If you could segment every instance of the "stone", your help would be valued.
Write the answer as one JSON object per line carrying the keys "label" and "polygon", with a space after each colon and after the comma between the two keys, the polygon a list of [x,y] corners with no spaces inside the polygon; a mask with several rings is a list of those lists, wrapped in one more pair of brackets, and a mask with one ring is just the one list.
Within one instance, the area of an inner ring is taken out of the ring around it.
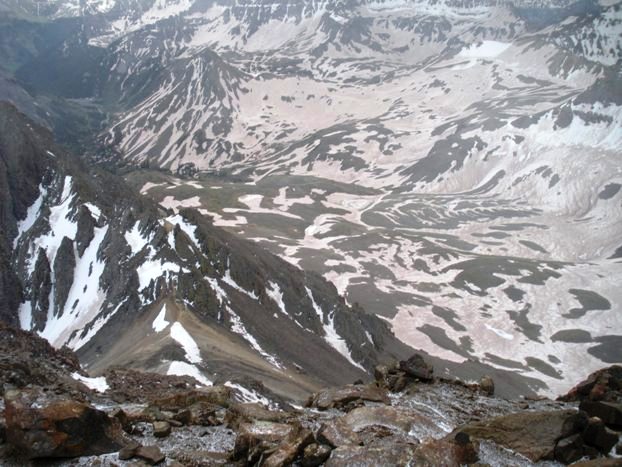
{"label": "stone", "polygon": [[579,409],[586,412],[591,417],[598,417],[608,426],[619,429],[622,428],[622,403],[584,400],[579,404]]}
{"label": "stone", "polygon": [[580,434],[575,434],[566,438],[559,440],[554,451],[554,459],[565,464],[569,464],[582,458],[584,454],[584,448],[583,441]]}
{"label": "stone", "polygon": [[119,460],[128,460],[133,458],[136,454],[137,449],[140,447],[140,444],[133,442],[125,446],[119,451],[118,456]]}
{"label": "stone", "polygon": [[177,411],[186,409],[198,403],[205,403],[227,408],[230,404],[232,395],[231,389],[225,386],[213,386],[211,387],[194,390],[179,392],[175,394],[160,398],[156,398],[152,400],[152,405],[162,410],[168,410]]}
{"label": "stone", "polygon": [[453,433],[463,432],[469,435],[472,439],[489,440],[519,453],[535,462],[542,460],[554,460],[557,441],[583,432],[588,423],[588,418],[585,413],[572,410],[556,410],[550,411],[520,412],[469,424],[459,428]]}
{"label": "stone", "polygon": [[597,401],[602,400],[615,401],[619,402],[622,396],[622,366],[618,365],[613,366],[599,370],[589,375],[587,379],[581,382],[573,388],[565,395],[558,398],[565,401],[579,401],[588,400]]}
{"label": "stone", "polygon": [[237,404],[233,404],[227,411],[225,418],[225,424],[229,427],[235,429],[242,423],[256,421],[285,422],[292,418],[292,415],[286,412],[278,411],[274,411],[267,409],[261,405],[256,403],[241,403]]}
{"label": "stone", "polygon": [[266,467],[282,467],[291,465],[299,456],[301,456],[305,447],[313,443],[314,439],[313,433],[309,430],[296,423],[294,430],[284,439],[273,453],[269,455],[269,456],[263,464]]}
{"label": "stone", "polygon": [[323,423],[317,433],[316,437],[317,441],[335,448],[340,446],[349,445],[358,445],[363,443],[360,436],[356,433],[345,423],[343,419],[334,419]]}
{"label": "stone", "polygon": [[589,419],[588,424],[583,433],[582,437],[586,444],[595,448],[603,454],[608,454],[615,445],[617,444],[619,437],[617,433],[607,428],[602,420],[596,416]]}
{"label": "stone", "polygon": [[363,467],[392,466],[400,466],[411,465],[417,448],[417,444],[411,444],[400,442],[385,442],[381,441],[365,446],[347,445],[341,446],[332,451],[331,455],[324,465],[327,467],[348,467],[352,466]]}
{"label": "stone", "polygon": [[287,424],[262,421],[256,421],[251,423],[243,423],[239,425],[238,431],[232,455],[232,460],[237,461],[243,461],[249,463],[253,463],[267,450],[274,449],[297,428]]}
{"label": "stone", "polygon": [[455,467],[472,464],[478,461],[478,445],[469,439],[467,440],[463,435],[459,436],[450,436],[441,439],[428,441],[424,443],[416,450],[412,465],[421,465]]}
{"label": "stone", "polygon": [[163,421],[157,421],[153,423],[153,435],[158,438],[162,438],[166,437],[170,435],[172,429],[170,423]]}
{"label": "stone", "polygon": [[327,460],[331,453],[332,449],[329,445],[313,443],[305,447],[301,463],[302,467],[316,467],[321,465]]}
{"label": "stone", "polygon": [[622,459],[608,458],[599,458],[591,460],[582,461],[572,464],[572,467],[622,467]]}
{"label": "stone", "polygon": [[433,367],[425,361],[423,357],[419,354],[415,354],[408,359],[404,361],[400,361],[399,366],[400,370],[404,371],[408,376],[419,379],[423,381],[431,381],[433,378]]}
{"label": "stone", "polygon": [[349,385],[344,387],[327,389],[321,391],[313,395],[307,403],[308,406],[316,408],[320,410],[327,410],[333,408],[341,409],[345,407],[349,404],[356,401],[363,401],[380,402],[386,404],[390,402],[386,390],[373,385]]}
{"label": "stone", "polygon": [[493,396],[495,391],[495,385],[493,379],[489,376],[485,376],[481,378],[479,383],[480,389],[484,393],[489,396]]}
{"label": "stone", "polygon": [[89,455],[96,455],[118,451],[125,442],[120,424],[106,414],[85,403],[49,394],[37,389],[30,390],[10,390],[5,393],[6,436],[9,443],[28,458],[75,457]]}
{"label": "stone", "polygon": [[416,427],[420,427],[425,429],[429,432],[433,432],[438,427],[435,423],[426,417],[411,409],[388,406],[375,406],[371,407],[361,407],[353,410],[346,415],[341,419],[347,428],[353,432],[358,433],[370,427],[385,427],[393,434],[407,434]]}
{"label": "stone", "polygon": [[156,465],[164,461],[166,457],[161,451],[158,446],[153,445],[151,446],[140,446],[136,449],[135,453],[135,457],[139,458],[151,465]]}

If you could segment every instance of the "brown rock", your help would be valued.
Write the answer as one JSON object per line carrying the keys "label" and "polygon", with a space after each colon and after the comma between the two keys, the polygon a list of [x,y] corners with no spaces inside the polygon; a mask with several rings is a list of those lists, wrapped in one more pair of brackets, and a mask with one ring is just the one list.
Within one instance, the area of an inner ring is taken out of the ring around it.
{"label": "brown rock", "polygon": [[231,389],[225,386],[213,386],[208,388],[180,392],[163,398],[156,398],[152,400],[152,405],[162,410],[168,410],[177,411],[186,409],[198,403],[205,403],[215,405],[222,407],[228,407],[230,403],[232,394]]}
{"label": "brown rock", "polygon": [[363,467],[394,466],[400,466],[411,465],[418,445],[401,442],[379,440],[378,442],[365,446],[345,445],[333,450],[327,462],[326,460],[326,467],[348,467],[352,466]]}
{"label": "brown rock", "polygon": [[287,424],[261,421],[256,421],[252,423],[244,423],[240,424],[232,455],[232,460],[253,463],[266,451],[274,449],[297,428]]}
{"label": "brown rock", "polygon": [[29,458],[52,457],[72,457],[103,454],[117,451],[124,443],[120,424],[103,412],[96,409],[87,404],[51,395],[37,389],[31,390],[10,390],[5,393],[5,412],[7,428],[7,441]]}
{"label": "brown rock", "polygon": [[587,379],[581,382],[565,395],[560,397],[559,400],[572,401],[577,401],[588,400],[597,401],[601,400],[616,401],[620,401],[622,396],[622,366],[618,365],[613,366],[599,370],[589,375]]}
{"label": "brown rock", "polygon": [[227,411],[225,418],[225,424],[231,428],[236,429],[242,423],[246,423],[254,421],[285,422],[293,417],[288,412],[274,411],[267,409],[261,405],[256,403],[239,403],[231,406]]}
{"label": "brown rock", "polygon": [[170,423],[169,423],[165,421],[157,421],[153,423],[153,435],[158,438],[163,438],[169,436],[171,433],[171,428],[172,430]]}
{"label": "brown rock", "polygon": [[326,444],[332,447],[337,447],[347,445],[358,445],[362,443],[360,436],[356,433],[346,424],[344,420],[339,418],[328,421],[320,426],[316,436],[317,441],[321,443]]}
{"label": "brown rock", "polygon": [[443,439],[432,440],[422,444],[417,450],[415,454],[413,465],[421,465],[455,467],[471,464],[478,461],[478,445],[462,437],[452,438],[451,435]]}
{"label": "brown rock", "polygon": [[469,424],[460,428],[456,432],[462,431],[476,439],[486,439],[513,450],[525,456],[534,462],[542,460],[553,460],[555,456],[555,449],[558,440],[566,438],[572,435],[582,433],[588,422],[587,416],[582,412],[577,412],[573,410],[557,410],[555,411],[525,412],[517,413]]}
{"label": "brown rock", "polygon": [[281,467],[290,465],[300,456],[301,456],[305,447],[313,443],[314,439],[313,433],[309,430],[299,425],[295,425],[295,429],[283,440],[277,448],[266,460],[263,465],[266,467]]}
{"label": "brown rock", "polygon": [[425,361],[423,357],[419,354],[415,354],[408,359],[404,361],[400,361],[399,366],[400,370],[404,371],[406,375],[425,381],[431,381],[433,378],[433,367]]}
{"label": "brown rock", "polygon": [[135,457],[139,458],[151,465],[156,465],[164,461],[166,457],[161,451],[158,446],[141,446],[136,449],[135,453]]}
{"label": "brown rock", "polygon": [[352,431],[357,433],[370,427],[374,426],[388,428],[392,434],[408,434],[415,426],[427,428],[429,431],[433,431],[437,428],[435,423],[424,416],[410,409],[387,406],[376,406],[372,407],[361,407],[353,410],[346,415],[341,419],[347,428]]}
{"label": "brown rock", "polygon": [[583,433],[582,437],[586,444],[594,447],[604,454],[608,454],[615,445],[617,444],[619,437],[617,433],[608,429],[600,418],[594,417],[589,419],[588,424]]}
{"label": "brown rock", "polygon": [[594,460],[583,461],[572,464],[573,467],[622,467],[622,459],[604,458],[592,459]]}
{"label": "brown rock", "polygon": [[485,376],[481,378],[479,385],[482,392],[489,396],[493,396],[495,391],[495,387],[493,379],[489,376]]}
{"label": "brown rock", "polygon": [[565,464],[569,464],[578,460],[584,456],[585,449],[584,448],[584,444],[580,434],[575,434],[558,441],[554,451],[554,459]]}
{"label": "brown rock", "polygon": [[133,458],[136,454],[137,449],[140,447],[140,444],[133,442],[125,446],[119,451],[118,456],[119,460],[128,460]]}
{"label": "brown rock", "polygon": [[335,408],[339,409],[345,407],[349,404],[356,401],[365,401],[380,402],[386,404],[390,402],[386,390],[373,385],[349,385],[338,388],[326,389],[315,394],[311,397],[307,404],[308,406],[317,408],[320,410],[327,410],[331,408]]}
{"label": "brown rock", "polygon": [[303,454],[303,458],[301,462],[302,467],[316,467],[322,464],[327,460],[331,453],[332,449],[330,446],[323,444],[312,443],[305,448]]}

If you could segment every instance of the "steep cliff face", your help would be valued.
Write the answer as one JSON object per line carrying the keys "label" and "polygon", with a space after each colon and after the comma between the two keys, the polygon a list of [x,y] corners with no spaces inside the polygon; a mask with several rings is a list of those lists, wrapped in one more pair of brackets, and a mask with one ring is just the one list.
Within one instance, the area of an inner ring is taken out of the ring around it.
{"label": "steep cliff face", "polygon": [[271,383],[299,374],[289,390],[334,382],[345,382],[369,371],[377,360],[404,353],[406,348],[397,342],[381,320],[348,307],[333,286],[315,274],[308,274],[259,248],[212,226],[204,217],[189,209],[175,216],[130,190],[122,181],[101,170],[87,168],[54,145],[48,132],[32,123],[10,106],[2,103],[0,114],[2,169],[2,240],[7,247],[2,270],[4,319],[34,331],[58,347],[65,345],[78,352],[86,363],[101,370],[116,362],[171,373],[199,374],[202,381],[233,374],[264,374]]}

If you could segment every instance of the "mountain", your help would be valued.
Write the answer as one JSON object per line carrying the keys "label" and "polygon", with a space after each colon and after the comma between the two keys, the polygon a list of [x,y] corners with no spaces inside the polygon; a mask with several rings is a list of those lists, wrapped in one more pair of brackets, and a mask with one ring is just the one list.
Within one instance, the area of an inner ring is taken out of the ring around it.
{"label": "mountain", "polygon": [[[384,318],[402,342],[454,363],[472,362],[512,373],[534,389],[555,394],[604,364],[621,361],[620,280],[622,181],[619,160],[621,109],[621,4],[608,1],[321,1],[142,1],[98,3],[59,1],[37,21],[6,1],[2,44],[33,44],[0,48],[9,97],[31,116],[58,133],[88,160],[104,162],[122,172],[128,183],[169,210],[187,220],[186,207],[292,263],[333,283],[346,300]],[[173,262],[192,272],[187,262]],[[129,224],[114,229],[128,232]],[[86,114],[89,125],[79,126]]]}

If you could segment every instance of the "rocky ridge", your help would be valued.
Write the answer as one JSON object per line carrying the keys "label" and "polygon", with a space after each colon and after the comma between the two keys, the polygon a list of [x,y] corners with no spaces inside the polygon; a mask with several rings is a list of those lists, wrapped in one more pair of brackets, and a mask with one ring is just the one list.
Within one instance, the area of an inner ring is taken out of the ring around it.
{"label": "rocky ridge", "polygon": [[[591,376],[561,401],[543,399],[508,400],[495,397],[489,383],[473,384],[433,377],[433,368],[417,354],[408,360],[377,367],[375,381],[324,389],[310,396],[304,408],[266,399],[263,403],[246,403],[243,391],[224,386],[196,388],[196,380],[134,372],[125,384],[118,383],[131,375],[122,373],[108,379],[111,386],[98,392],[82,385],[79,393],[41,383],[37,377],[15,380],[0,372],[4,401],[0,427],[0,459],[5,466],[26,465],[38,459],[71,458],[54,460],[54,465],[133,465],[137,461],[152,465],[186,466],[223,465],[309,466],[386,465],[512,465],[533,465],[543,462],[589,466],[619,465],[619,419],[599,417],[592,406],[570,402],[581,394],[588,400],[586,389],[598,381],[598,396],[592,391],[592,399],[605,400],[620,413],[620,367],[611,367]],[[72,366],[65,367],[54,362],[71,360],[70,353],[49,349],[40,364],[50,361],[49,374],[71,379]],[[15,351],[7,350],[7,357],[18,358],[26,348],[48,345],[35,335],[5,328],[5,332],[15,332]],[[136,382],[145,390],[128,393]]]}

